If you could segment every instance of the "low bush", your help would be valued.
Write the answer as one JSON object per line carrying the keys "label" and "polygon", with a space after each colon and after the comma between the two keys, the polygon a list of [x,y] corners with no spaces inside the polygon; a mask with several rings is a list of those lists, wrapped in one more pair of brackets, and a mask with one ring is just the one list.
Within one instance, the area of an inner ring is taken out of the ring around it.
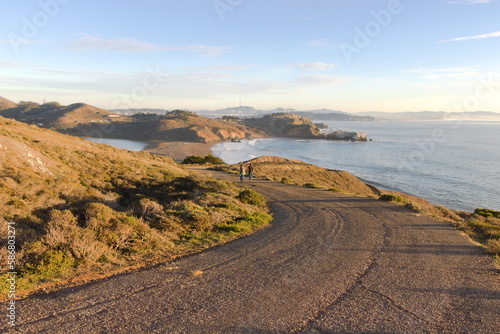
{"label": "low bush", "polygon": [[496,211],[489,209],[485,209],[478,208],[473,212],[476,214],[480,215],[484,217],[491,217],[500,218],[500,211]]}
{"label": "low bush", "polygon": [[187,156],[182,162],[182,164],[208,164],[219,165],[223,165],[225,164],[223,160],[210,154],[204,157],[198,156]]}
{"label": "low bush", "polygon": [[496,256],[500,256],[500,239],[489,239],[486,244],[487,251],[492,254]]}
{"label": "low bush", "polygon": [[237,197],[242,203],[253,205],[260,207],[265,207],[267,203],[266,199],[260,194],[251,189],[246,189],[241,192],[240,193]]}
{"label": "low bush", "polygon": [[306,183],[302,186],[309,188],[317,189],[321,189],[322,187],[316,184],[312,183]]}
{"label": "low bush", "polygon": [[393,194],[384,194],[379,197],[379,200],[403,204],[407,204],[409,201],[405,198],[401,196]]}

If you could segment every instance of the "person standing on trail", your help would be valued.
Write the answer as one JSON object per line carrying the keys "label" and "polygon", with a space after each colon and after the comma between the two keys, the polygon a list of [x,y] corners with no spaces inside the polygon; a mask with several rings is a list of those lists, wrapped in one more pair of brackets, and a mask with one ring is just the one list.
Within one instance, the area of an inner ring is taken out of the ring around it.
{"label": "person standing on trail", "polygon": [[252,162],[251,161],[248,167],[248,175],[249,181],[252,181],[254,169]]}
{"label": "person standing on trail", "polygon": [[239,168],[240,182],[243,182],[244,181],[245,169],[242,163],[241,162]]}

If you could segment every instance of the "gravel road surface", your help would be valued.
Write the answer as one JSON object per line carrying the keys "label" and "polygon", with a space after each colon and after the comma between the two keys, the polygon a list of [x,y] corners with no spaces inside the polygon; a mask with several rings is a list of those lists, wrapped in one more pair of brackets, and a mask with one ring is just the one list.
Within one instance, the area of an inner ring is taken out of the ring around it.
{"label": "gravel road surface", "polygon": [[[82,286],[62,290],[51,294],[35,296],[16,303],[17,326],[10,329],[4,317],[0,329],[12,333],[311,333],[500,333],[500,273],[489,256],[449,225],[415,213],[401,206],[380,201],[259,180],[244,184],[266,195],[275,218],[270,227],[252,235],[206,251],[147,269],[119,275]],[[236,176],[210,172],[215,176],[236,181]],[[1,304],[6,315],[6,304]]]}

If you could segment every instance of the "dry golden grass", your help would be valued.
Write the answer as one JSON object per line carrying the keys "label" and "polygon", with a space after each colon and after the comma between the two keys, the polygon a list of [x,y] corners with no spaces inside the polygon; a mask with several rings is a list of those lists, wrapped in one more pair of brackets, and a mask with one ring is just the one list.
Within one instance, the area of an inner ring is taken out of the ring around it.
{"label": "dry golden grass", "polygon": [[[335,170],[329,170],[299,161],[275,157],[264,156],[250,161],[254,164],[254,177],[288,184],[292,184],[314,188],[330,190],[343,193],[370,197],[378,197],[380,194],[379,190],[366,184],[348,172]],[[218,167],[217,169],[234,173],[238,173],[238,165],[231,165]],[[244,165],[248,168],[248,162]]]}
{"label": "dry golden grass", "polygon": [[[2,208],[0,219],[5,227],[7,222],[16,222],[18,296],[65,282],[77,282],[189,253],[244,235],[267,223],[271,218],[265,208],[240,201],[238,197],[243,190],[232,184],[207,177],[192,175],[169,158],[121,150],[0,118],[0,204]],[[0,261],[7,262],[7,247],[0,247]],[[0,230],[2,245],[7,243],[7,228]],[[4,274],[0,274],[0,290],[6,290]]]}
{"label": "dry golden grass", "polygon": [[204,272],[200,270],[194,270],[190,272],[191,276],[198,277],[196,276],[200,276],[204,274]]}

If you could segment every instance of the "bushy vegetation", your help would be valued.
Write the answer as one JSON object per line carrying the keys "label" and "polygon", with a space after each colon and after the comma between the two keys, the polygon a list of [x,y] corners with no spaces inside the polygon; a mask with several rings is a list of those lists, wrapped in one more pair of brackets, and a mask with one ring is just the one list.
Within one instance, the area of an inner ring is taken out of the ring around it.
{"label": "bushy vegetation", "polygon": [[[242,195],[243,189],[231,183],[207,177],[192,175],[180,168],[169,158],[119,150],[0,118],[0,143],[4,153],[0,153],[0,204],[2,208],[0,223],[4,226],[13,221],[16,227],[17,281],[18,295],[59,283],[97,277],[174,256],[190,253],[253,231],[271,220],[264,203],[250,201]],[[0,260],[7,264],[7,247],[0,247]],[[6,288],[5,274],[0,274],[0,290],[3,296]],[[0,239],[3,245],[7,242],[7,228],[0,229]]]}
{"label": "bushy vegetation", "polygon": [[[334,189],[338,192],[369,197],[378,197],[379,193],[349,173],[343,171],[329,170],[302,162],[289,160],[283,158],[263,156],[252,161],[254,168],[253,176],[257,179],[261,179],[307,187],[321,189]],[[215,166],[215,170],[237,174],[239,170],[239,164],[234,165]]]}
{"label": "bushy vegetation", "polygon": [[260,194],[251,189],[246,189],[241,192],[240,193],[237,197],[240,201],[247,204],[254,205],[260,207],[265,207],[267,203],[266,199]]}
{"label": "bushy vegetation", "polygon": [[188,156],[183,160],[182,164],[206,164],[221,165],[225,164],[223,160],[210,154],[204,157],[198,156]]}
{"label": "bushy vegetation", "polygon": [[487,251],[493,255],[497,256],[497,259],[500,260],[500,218],[495,217],[494,214],[489,214],[496,211],[485,209],[478,209],[472,214],[462,213],[463,219],[455,221],[454,223],[457,228],[465,232],[475,240],[484,245]]}
{"label": "bushy vegetation", "polygon": [[484,217],[491,217],[500,218],[500,211],[495,211],[490,209],[478,208],[473,212],[476,214],[480,215]]}
{"label": "bushy vegetation", "polygon": [[404,204],[408,203],[408,200],[405,198],[401,196],[393,194],[384,194],[379,197],[379,201],[380,200],[391,202]]}

